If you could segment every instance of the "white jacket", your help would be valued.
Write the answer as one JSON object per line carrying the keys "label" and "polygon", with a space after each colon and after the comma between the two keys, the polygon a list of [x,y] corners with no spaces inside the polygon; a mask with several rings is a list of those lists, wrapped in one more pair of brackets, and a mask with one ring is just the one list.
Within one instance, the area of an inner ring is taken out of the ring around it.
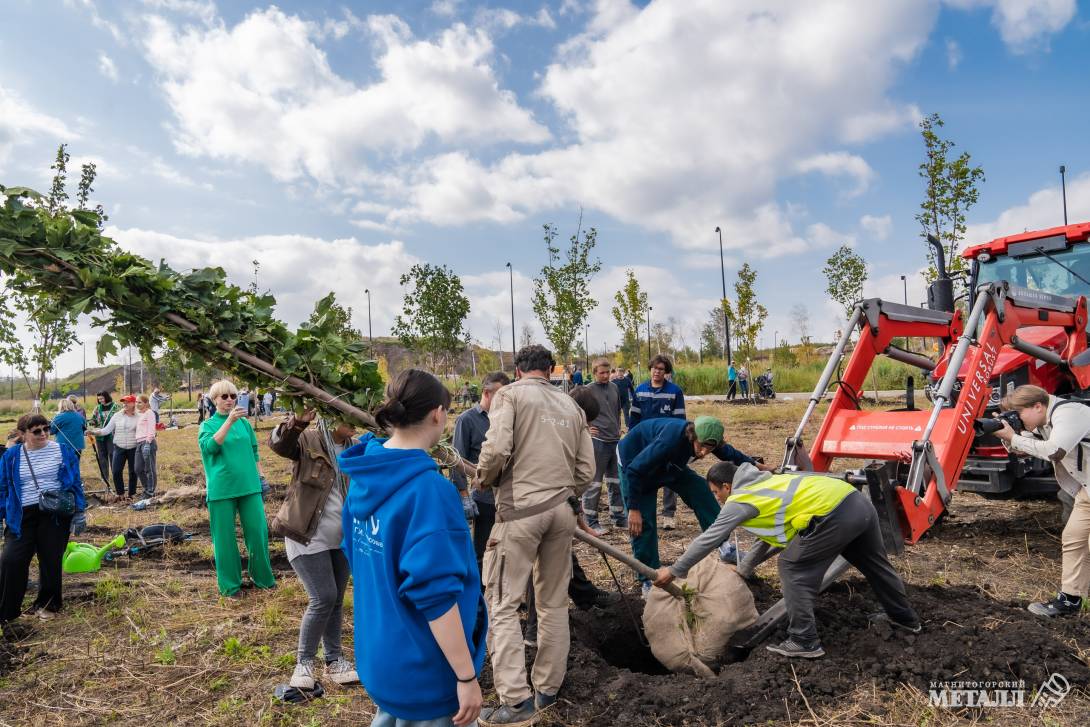
{"label": "white jacket", "polygon": [[[1090,482],[1090,443],[1082,441],[1090,435],[1090,406],[1069,403],[1062,406],[1067,400],[1050,395],[1047,422],[1037,429],[1042,438],[1037,438],[1022,434],[1014,435],[1007,449],[1052,462],[1055,468],[1057,480],[1061,488],[1073,497]],[[1082,452],[1080,470],[1080,448]]]}

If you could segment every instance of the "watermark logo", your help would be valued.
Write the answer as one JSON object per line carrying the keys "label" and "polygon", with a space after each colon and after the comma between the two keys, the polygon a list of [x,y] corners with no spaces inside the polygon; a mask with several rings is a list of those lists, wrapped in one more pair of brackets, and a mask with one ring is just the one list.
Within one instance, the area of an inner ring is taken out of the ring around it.
{"label": "watermark logo", "polygon": [[1067,679],[1062,674],[1054,673],[1041,685],[1030,706],[1037,707],[1042,711],[1060,704],[1070,691],[1071,687]]}
{"label": "watermark logo", "polygon": [[[1026,688],[1024,680],[1002,681],[951,680],[953,681],[932,681],[929,685],[929,701],[931,705],[946,708],[969,708],[1024,707],[1026,703]],[[1028,706],[1043,711],[1059,705],[1071,690],[1070,682],[1062,674],[1052,673],[1038,689]]]}

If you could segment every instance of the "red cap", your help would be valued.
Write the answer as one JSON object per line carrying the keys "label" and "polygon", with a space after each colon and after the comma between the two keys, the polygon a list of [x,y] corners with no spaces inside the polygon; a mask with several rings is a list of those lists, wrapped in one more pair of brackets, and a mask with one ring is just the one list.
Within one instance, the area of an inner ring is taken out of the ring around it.
{"label": "red cap", "polygon": [[120,401],[126,403],[136,403],[136,396],[132,394],[121,397]]}

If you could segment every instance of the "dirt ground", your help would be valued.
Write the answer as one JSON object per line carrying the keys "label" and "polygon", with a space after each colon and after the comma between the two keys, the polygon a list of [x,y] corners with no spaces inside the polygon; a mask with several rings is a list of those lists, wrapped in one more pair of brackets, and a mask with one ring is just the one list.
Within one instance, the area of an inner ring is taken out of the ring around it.
{"label": "dirt ground", "polygon": [[[1054,501],[1000,502],[957,493],[949,517],[930,535],[895,561],[926,628],[918,637],[867,626],[866,615],[877,609],[866,584],[853,574],[818,599],[818,621],[827,656],[815,662],[787,662],[758,648],[743,662],[725,665],[712,680],[666,673],[642,643],[638,625],[642,605],[633,575],[613,563],[626,599],[609,610],[572,611],[572,644],[568,676],[556,707],[542,717],[542,725],[876,724],[889,725],[1001,724],[1085,725],[1090,707],[1090,621],[1085,614],[1060,622],[1041,622],[1024,610],[1027,601],[1050,596],[1059,580],[1059,507]],[[286,706],[272,700],[272,689],[290,676],[298,627],[307,597],[289,567],[280,541],[271,546],[279,585],[274,591],[250,591],[238,602],[217,597],[205,510],[183,503],[138,512],[110,503],[90,511],[91,529],[80,541],[101,543],[127,527],[176,521],[195,536],[164,552],[113,562],[98,573],[65,577],[65,611],[50,623],[24,618],[0,645],[0,725],[146,725],[151,718],[164,724],[367,725],[375,710],[362,689],[328,686],[326,697],[308,705]],[[776,461],[802,410],[803,402],[782,402],[761,406],[694,405],[692,415],[712,412],[723,417],[730,441],[743,450]],[[1024,681],[1025,706],[951,709],[929,704],[928,690],[934,680]],[[161,490],[202,482],[193,426],[161,434]],[[661,533],[664,562],[677,557],[697,532],[695,516],[682,505],[680,529]],[[1036,690],[1053,672],[1064,676],[1073,688],[1061,704],[1044,710],[1028,706]],[[775,562],[762,566],[752,589],[760,610],[779,598]],[[589,576],[602,588],[616,588],[601,556],[579,543],[576,551]],[[288,480],[289,468],[265,449],[262,464],[276,491],[268,506],[272,511]],[[84,460],[88,491],[102,488],[88,457]],[[605,539],[627,548],[626,535],[613,531]],[[486,667],[482,680],[489,703],[491,676]],[[350,618],[346,615],[346,647],[352,643]]]}

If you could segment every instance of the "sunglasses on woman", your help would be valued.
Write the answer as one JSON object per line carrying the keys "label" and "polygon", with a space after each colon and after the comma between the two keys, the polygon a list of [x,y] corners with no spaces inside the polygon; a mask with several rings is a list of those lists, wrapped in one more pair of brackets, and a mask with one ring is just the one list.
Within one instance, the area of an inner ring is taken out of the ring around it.
{"label": "sunglasses on woman", "polygon": [[219,398],[223,400],[237,400],[237,394],[225,393],[227,394],[221,394]]}
{"label": "sunglasses on woman", "polygon": [[48,426],[37,426],[39,427],[34,427],[27,430],[28,433],[39,436],[44,434],[48,434],[49,430]]}

